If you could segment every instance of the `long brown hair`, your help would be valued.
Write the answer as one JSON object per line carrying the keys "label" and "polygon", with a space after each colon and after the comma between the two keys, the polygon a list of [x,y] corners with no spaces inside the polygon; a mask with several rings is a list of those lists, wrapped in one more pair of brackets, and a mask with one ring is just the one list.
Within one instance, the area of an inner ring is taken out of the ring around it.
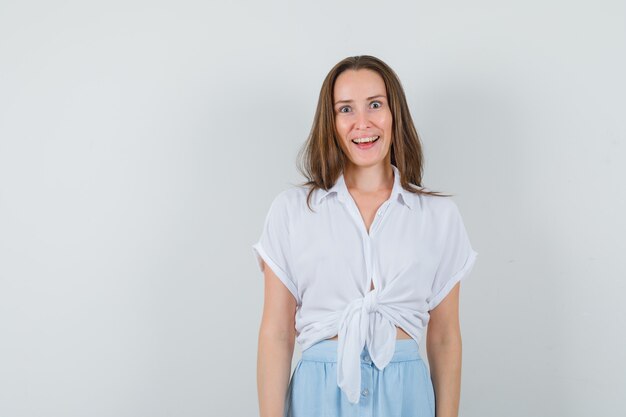
{"label": "long brown hair", "polygon": [[392,118],[392,141],[390,149],[391,163],[397,167],[400,173],[402,187],[412,193],[449,197],[450,195],[424,189],[422,185],[423,165],[423,153],[421,143],[410,113],[403,88],[397,75],[386,63],[375,57],[367,55],[346,57],[334,66],[323,81],[313,122],[307,141],[298,153],[297,169],[309,180],[299,185],[311,187],[306,200],[311,211],[310,200],[315,189],[327,190],[334,185],[345,166],[345,155],[340,147],[338,135],[336,131],[333,101],[333,93],[336,80],[343,71],[350,69],[354,70],[365,69],[377,72],[384,81]]}

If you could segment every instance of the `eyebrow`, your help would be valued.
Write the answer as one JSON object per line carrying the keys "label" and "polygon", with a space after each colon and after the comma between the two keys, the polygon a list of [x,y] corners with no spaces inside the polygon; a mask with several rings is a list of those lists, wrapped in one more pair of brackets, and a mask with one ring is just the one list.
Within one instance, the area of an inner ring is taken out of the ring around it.
{"label": "eyebrow", "polygon": [[[341,103],[349,103],[354,101],[352,100],[339,100],[334,103],[335,105]],[[366,100],[370,100],[376,98],[383,97],[387,97],[384,95],[379,94],[379,95],[372,96],[367,98]]]}

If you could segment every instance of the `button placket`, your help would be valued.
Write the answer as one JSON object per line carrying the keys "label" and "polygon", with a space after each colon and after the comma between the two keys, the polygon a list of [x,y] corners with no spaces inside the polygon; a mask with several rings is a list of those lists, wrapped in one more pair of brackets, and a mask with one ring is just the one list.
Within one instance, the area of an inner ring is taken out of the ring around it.
{"label": "button placket", "polygon": [[374,234],[374,233],[380,226],[380,224],[389,206],[389,200],[386,200],[381,206],[378,210],[376,214],[369,233],[370,237]]}
{"label": "button placket", "polygon": [[375,289],[378,284],[374,280],[372,273],[372,255],[371,242],[369,236],[365,236],[365,239],[363,243],[365,255],[366,270],[366,274],[368,278],[367,283],[366,293],[370,291],[370,287],[373,281]]}

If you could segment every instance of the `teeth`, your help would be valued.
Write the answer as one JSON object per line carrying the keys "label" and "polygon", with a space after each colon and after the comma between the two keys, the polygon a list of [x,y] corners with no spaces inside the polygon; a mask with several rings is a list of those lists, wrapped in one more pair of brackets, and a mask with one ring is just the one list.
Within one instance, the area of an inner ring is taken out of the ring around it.
{"label": "teeth", "polygon": [[380,137],[378,136],[372,136],[374,137],[363,138],[353,139],[352,142],[355,143],[359,143],[372,142]]}

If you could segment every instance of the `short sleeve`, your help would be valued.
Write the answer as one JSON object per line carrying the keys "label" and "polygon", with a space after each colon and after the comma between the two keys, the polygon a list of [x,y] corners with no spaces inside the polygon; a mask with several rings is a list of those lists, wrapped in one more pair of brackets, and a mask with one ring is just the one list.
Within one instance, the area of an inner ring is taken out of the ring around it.
{"label": "short sleeve", "polygon": [[263,260],[267,264],[291,293],[300,305],[300,300],[298,295],[297,286],[292,274],[289,261],[290,257],[289,232],[288,202],[281,193],[272,202],[265,218],[263,229],[259,240],[252,247],[254,256],[261,272],[264,272]]}
{"label": "short sleeve", "polygon": [[452,200],[448,200],[451,204],[444,218],[444,223],[441,227],[443,238],[442,254],[435,275],[432,287],[432,295],[428,305],[430,310],[434,309],[448,294],[457,283],[469,276],[474,265],[478,254],[472,247],[462,218],[457,205]]}

